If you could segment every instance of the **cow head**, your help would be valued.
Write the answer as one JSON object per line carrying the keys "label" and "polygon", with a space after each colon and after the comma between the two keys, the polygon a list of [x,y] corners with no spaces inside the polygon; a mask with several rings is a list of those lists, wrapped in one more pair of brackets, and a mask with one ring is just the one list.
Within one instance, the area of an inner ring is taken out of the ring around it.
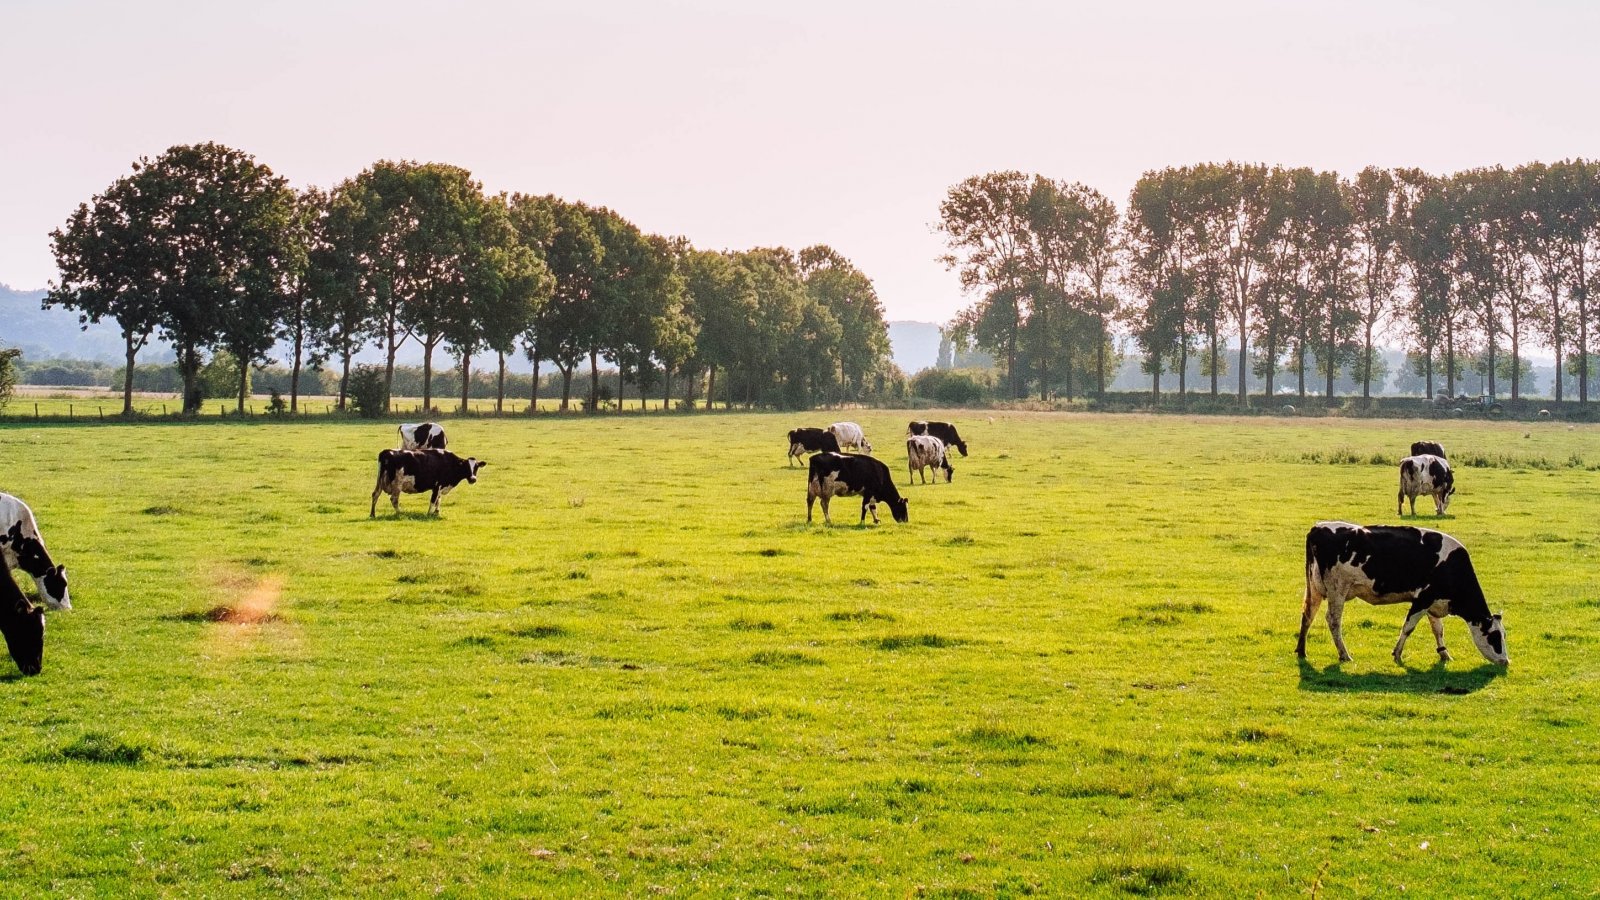
{"label": "cow head", "polygon": [[55,609],[68,610],[72,608],[68,591],[67,573],[63,565],[57,565],[49,569],[37,580],[41,598],[47,606]]}
{"label": "cow head", "polygon": [[967,445],[964,441],[957,441],[954,445],[963,457],[968,457]]}
{"label": "cow head", "polygon": [[1469,633],[1478,649],[1489,662],[1501,665],[1508,665],[1509,659],[1501,614],[1494,614],[1488,619],[1481,622],[1469,622]]}
{"label": "cow head", "polygon": [[469,484],[475,484],[477,479],[477,474],[480,469],[488,464],[486,461],[480,461],[470,457],[466,460],[469,472],[467,480]]}
{"label": "cow head", "polygon": [[0,629],[10,654],[23,675],[38,675],[42,669],[42,656],[45,626],[44,610],[40,607],[35,607],[23,600],[18,600],[14,608],[0,614]]}
{"label": "cow head", "polygon": [[903,497],[898,498],[889,498],[885,501],[889,507],[893,518],[896,522],[903,523],[908,522],[908,500]]}

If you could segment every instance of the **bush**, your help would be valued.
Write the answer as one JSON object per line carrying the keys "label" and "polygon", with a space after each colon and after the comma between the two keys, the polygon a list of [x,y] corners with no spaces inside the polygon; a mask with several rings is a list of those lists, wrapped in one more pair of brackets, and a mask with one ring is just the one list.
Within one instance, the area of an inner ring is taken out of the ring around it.
{"label": "bush", "polygon": [[17,379],[18,366],[17,361],[21,355],[21,351],[13,348],[0,349],[0,410],[4,408],[11,400]]}
{"label": "bush", "polygon": [[[239,370],[237,358],[226,351],[218,351],[201,369],[198,375],[198,385],[205,399],[233,399],[239,396]],[[245,390],[249,394],[249,374],[247,371]]]}
{"label": "bush", "polygon": [[356,368],[350,376],[348,395],[349,405],[363,418],[375,419],[384,416],[387,412],[389,398],[384,384],[383,373],[377,366],[363,365]]}
{"label": "bush", "polygon": [[965,372],[950,371],[934,369],[924,369],[912,379],[911,388],[916,396],[931,399],[943,405],[965,405],[979,402],[985,399],[988,390],[973,376]]}

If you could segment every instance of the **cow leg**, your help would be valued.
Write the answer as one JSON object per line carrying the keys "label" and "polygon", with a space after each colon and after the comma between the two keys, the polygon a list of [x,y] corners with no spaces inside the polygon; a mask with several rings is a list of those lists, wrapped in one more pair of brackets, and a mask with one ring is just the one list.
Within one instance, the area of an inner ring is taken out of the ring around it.
{"label": "cow leg", "polygon": [[1306,654],[1306,640],[1309,629],[1323,598],[1320,592],[1314,590],[1308,570],[1308,575],[1303,602],[1302,619],[1296,651],[1297,657],[1304,658]]}
{"label": "cow leg", "polygon": [[1415,504],[1416,495],[1412,494],[1409,498],[1410,504],[1410,513],[1413,517],[1416,515]]}
{"label": "cow leg", "polygon": [[430,513],[435,516],[439,515],[439,509],[440,493],[439,488],[435,487],[431,492],[430,501]]}
{"label": "cow leg", "polygon": [[830,496],[824,493],[820,498],[821,505],[826,525],[831,525],[831,517],[829,512]]}
{"label": "cow leg", "polygon": [[1341,599],[1328,598],[1328,605],[1326,619],[1333,640],[1337,650],[1340,662],[1349,662],[1353,659],[1348,652],[1342,638],[1342,616],[1345,600]]}
{"label": "cow leg", "polygon": [[1403,515],[1404,509],[1404,503],[1405,495],[1403,485],[1397,495],[1397,516]]}
{"label": "cow leg", "polygon": [[1403,623],[1399,638],[1393,652],[1393,659],[1397,665],[1402,664],[1402,658],[1405,645],[1409,637],[1424,616],[1428,615],[1428,607],[1424,605],[1419,607],[1414,605]]}
{"label": "cow leg", "polygon": [[1443,620],[1439,617],[1429,615],[1429,622],[1436,641],[1436,649],[1441,661],[1450,661],[1452,658],[1445,646],[1444,637]]}
{"label": "cow leg", "polygon": [[1445,508],[1440,494],[1435,494],[1434,498],[1436,510],[1436,516],[1441,516],[1445,513]]}
{"label": "cow leg", "polygon": [[808,491],[806,505],[807,503],[807,523],[812,523],[813,509],[816,497],[816,496]]}

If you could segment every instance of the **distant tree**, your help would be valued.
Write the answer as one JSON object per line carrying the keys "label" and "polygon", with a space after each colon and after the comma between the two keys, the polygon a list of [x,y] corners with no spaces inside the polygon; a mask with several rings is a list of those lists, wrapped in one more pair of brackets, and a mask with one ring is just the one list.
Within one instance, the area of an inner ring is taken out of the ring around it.
{"label": "distant tree", "polygon": [[[257,346],[259,337],[245,341],[245,332],[260,327],[261,313],[275,313],[288,193],[283,180],[245,153],[213,143],[172,147],[154,160],[142,157],[131,173],[73,215],[65,229],[51,233],[63,279],[46,300],[79,310],[84,322],[113,317],[122,325],[130,370],[135,355],[148,338],[152,321],[173,345],[184,380],[185,411],[194,411],[201,349],[215,342]],[[124,413],[131,412],[131,378],[124,378]]]}
{"label": "distant tree", "polygon": [[979,303],[961,317],[974,326],[970,331],[981,346],[1005,356],[1010,399],[1024,395],[1017,351],[1026,317],[1026,258],[1032,238],[1028,216],[1028,202],[1032,192],[1032,179],[1017,170],[972,177],[951,188],[941,205],[938,228],[945,236],[949,252],[942,259],[947,268],[957,270],[964,290],[981,294]]}
{"label": "distant tree", "polygon": [[[507,212],[518,243],[537,256],[548,278],[538,293],[532,306],[531,314],[522,331],[514,340],[521,340],[532,367],[530,413],[537,410],[539,382],[541,325],[558,285],[558,279],[546,261],[546,256],[555,233],[556,225],[552,198],[519,194],[512,194],[507,201]],[[502,351],[496,346],[502,385],[506,354],[513,352],[511,346]],[[496,405],[499,410],[503,397]]]}
{"label": "distant tree", "polygon": [[802,249],[798,257],[800,272],[811,298],[830,314],[840,327],[838,350],[839,381],[846,391],[846,399],[859,400],[867,390],[867,378],[890,354],[887,321],[872,281],[846,258],[825,244]]}
{"label": "distant tree", "polygon": [[108,318],[118,322],[124,341],[123,415],[131,417],[136,357],[160,323],[162,280],[160,272],[162,249],[151,225],[160,215],[162,197],[149,189],[157,175],[144,172],[147,160],[135,163],[132,174],[118,179],[103,193],[77,208],[64,227],[51,231],[52,247],[60,277],[44,300],[45,309],[57,305],[77,311],[83,328]]}
{"label": "distant tree", "polygon": [[282,272],[284,280],[284,306],[279,336],[291,345],[291,381],[287,412],[297,412],[300,390],[301,370],[312,333],[312,310],[315,303],[310,293],[315,280],[310,260],[320,238],[321,224],[327,210],[327,194],[314,187],[296,194],[285,237],[286,260]]}
{"label": "distant tree", "polygon": [[1381,385],[1384,374],[1373,365],[1384,361],[1374,346],[1374,336],[1393,308],[1400,275],[1399,229],[1402,204],[1393,173],[1377,167],[1366,167],[1353,180],[1343,184],[1348,206],[1353,212],[1354,248],[1358,290],[1357,312],[1362,330],[1361,371],[1358,377],[1364,401],[1369,401],[1374,380]]}
{"label": "distant tree", "polygon": [[18,376],[18,362],[22,356],[21,351],[15,348],[0,348],[0,410],[4,409],[9,403],[13,396]]}
{"label": "distant tree", "polygon": [[364,190],[350,182],[324,197],[324,214],[314,223],[307,258],[307,330],[314,364],[333,358],[339,359],[338,409],[346,409],[353,358],[380,330],[375,277],[379,268],[361,255],[371,248],[364,233],[367,212],[360,205],[366,197]]}
{"label": "distant tree", "polygon": [[[685,279],[685,291],[699,326],[695,344],[695,356],[706,366],[707,382],[705,408],[709,410],[715,397],[718,370],[728,374],[745,358],[744,344],[754,332],[757,302],[754,282],[748,269],[738,264],[737,258],[724,253],[709,251],[693,251],[685,256],[682,267]],[[733,402],[732,377],[725,379],[725,404],[731,408]]]}
{"label": "distant tree", "polygon": [[605,250],[595,230],[590,210],[581,204],[569,203],[554,197],[542,199],[551,216],[552,228],[545,250],[545,261],[554,279],[554,292],[524,339],[530,360],[548,359],[556,364],[562,375],[561,410],[569,410],[573,373],[595,338],[599,321],[593,302],[595,281]]}

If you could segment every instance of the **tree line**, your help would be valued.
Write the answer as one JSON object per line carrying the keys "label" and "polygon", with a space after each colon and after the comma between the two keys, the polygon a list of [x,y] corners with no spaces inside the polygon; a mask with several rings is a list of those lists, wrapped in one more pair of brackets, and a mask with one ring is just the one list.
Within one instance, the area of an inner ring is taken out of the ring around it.
{"label": "tree line", "polygon": [[267,364],[276,346],[288,347],[290,410],[298,408],[303,369],[331,366],[339,373],[339,406],[344,409],[354,355],[373,345],[384,351],[384,396],[394,395],[397,352],[410,341],[421,347],[423,407],[433,408],[435,360],[442,351],[452,361],[466,409],[474,357],[491,351],[497,357],[497,403],[504,403],[507,359],[521,352],[535,367],[526,383],[537,404],[541,363],[553,364],[561,379],[561,409],[570,408],[575,373],[588,366],[589,409],[599,408],[601,358],[616,366],[618,381],[671,398],[675,378],[704,384],[707,408],[718,390],[727,402],[805,406],[867,398],[895,379],[881,303],[868,276],[826,245],[734,251],[697,250],[685,238],[647,234],[612,210],[557,198],[516,193],[491,195],[461,167],[436,163],[381,161],[332,188],[296,190],[247,153],[214,143],[175,146],[154,159],[142,158],[103,193],[80,205],[51,238],[59,273],[43,304],[74,309],[84,323],[114,320],[125,338],[124,414],[131,414],[138,352],[158,333],[175,348],[186,413],[198,409],[205,355],[235,361],[238,409],[243,410],[251,368]]}
{"label": "tree line", "polygon": [[1230,367],[1227,344],[1234,343],[1238,402],[1248,403],[1247,373],[1263,381],[1270,396],[1280,371],[1292,373],[1300,397],[1307,393],[1308,369],[1331,399],[1337,372],[1350,365],[1366,399],[1377,376],[1375,340],[1390,332],[1403,340],[1430,397],[1440,385],[1452,395],[1470,360],[1483,359],[1490,394],[1497,393],[1496,376],[1509,376],[1511,398],[1521,397],[1529,341],[1551,348],[1556,357],[1555,400],[1563,400],[1563,367],[1575,376],[1579,402],[1588,403],[1595,310],[1588,291],[1600,268],[1600,162],[1568,161],[1473,169],[1442,177],[1415,169],[1366,168],[1351,178],[1312,169],[1235,163],[1209,163],[1147,172],[1136,182],[1123,213],[1094,188],[1012,171],[975,176],[949,189],[937,222],[949,250],[944,260],[979,299],[948,325],[955,339],[992,353],[1005,370],[1011,396],[1093,387],[1104,393],[1118,331],[1133,339],[1158,399],[1162,372],[1178,372],[1180,394],[1190,391],[1185,377],[1196,354],[1215,398]]}

